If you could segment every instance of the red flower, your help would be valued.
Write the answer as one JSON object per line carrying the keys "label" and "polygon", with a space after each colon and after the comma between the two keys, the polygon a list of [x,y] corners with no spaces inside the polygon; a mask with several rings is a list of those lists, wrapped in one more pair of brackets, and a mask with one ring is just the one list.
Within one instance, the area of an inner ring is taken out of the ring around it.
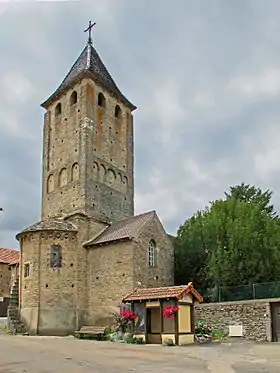
{"label": "red flower", "polygon": [[164,308],[163,315],[164,318],[174,319],[174,314],[178,312],[179,308],[180,307],[176,307],[173,305],[169,305]]}
{"label": "red flower", "polygon": [[125,311],[120,312],[120,316],[121,315],[123,319],[130,321],[134,321],[135,320],[137,316],[135,315],[133,311],[127,310],[123,310]]}

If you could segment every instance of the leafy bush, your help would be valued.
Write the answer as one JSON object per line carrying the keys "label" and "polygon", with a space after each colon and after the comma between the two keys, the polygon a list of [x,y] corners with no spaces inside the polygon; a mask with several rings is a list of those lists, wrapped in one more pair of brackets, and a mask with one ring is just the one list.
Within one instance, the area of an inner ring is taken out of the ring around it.
{"label": "leafy bush", "polygon": [[120,331],[123,333],[125,333],[131,330],[134,322],[137,317],[133,312],[127,309],[123,309],[120,313],[114,313],[113,316],[115,320],[115,329],[116,331]]}
{"label": "leafy bush", "polygon": [[74,333],[73,336],[78,339],[89,340],[96,340],[103,341],[108,339],[107,335],[103,334],[104,335],[99,334],[95,335],[96,334],[90,334],[78,333]]}
{"label": "leafy bush", "polygon": [[211,337],[213,336],[213,332],[212,329],[207,323],[202,321],[197,321],[199,322],[195,323],[195,334],[198,335],[207,335]]}
{"label": "leafy bush", "polygon": [[217,340],[226,339],[227,337],[227,333],[226,333],[222,331],[213,330],[213,340]]}

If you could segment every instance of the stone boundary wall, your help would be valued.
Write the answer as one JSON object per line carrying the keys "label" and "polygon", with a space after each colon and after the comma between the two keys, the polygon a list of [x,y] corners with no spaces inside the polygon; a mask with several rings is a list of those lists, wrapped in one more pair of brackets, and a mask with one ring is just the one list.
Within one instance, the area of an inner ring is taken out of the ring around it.
{"label": "stone boundary wall", "polygon": [[234,325],[243,325],[243,338],[247,340],[264,341],[272,341],[272,331],[271,322],[272,324],[270,305],[271,302],[279,302],[280,299],[267,299],[265,300],[255,300],[230,302],[214,303],[204,303],[195,305],[195,321],[205,321],[211,325],[213,329],[227,333],[229,333],[229,326]]}

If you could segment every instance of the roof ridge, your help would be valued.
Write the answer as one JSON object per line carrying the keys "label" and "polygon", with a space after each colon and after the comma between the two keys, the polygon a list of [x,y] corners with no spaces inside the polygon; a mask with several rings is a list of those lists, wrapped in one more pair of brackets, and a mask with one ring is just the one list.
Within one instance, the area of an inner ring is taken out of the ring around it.
{"label": "roof ridge", "polygon": [[182,300],[184,296],[190,293],[200,302],[202,302],[203,298],[194,288],[192,282],[190,282],[186,285],[177,285],[153,288],[154,287],[143,288],[139,287],[131,293],[127,294],[123,299],[123,302],[140,301],[160,299],[166,299],[177,298],[178,300]]}
{"label": "roof ridge", "polygon": [[153,216],[156,212],[155,210],[152,210],[145,212],[135,215],[134,216],[123,219],[116,221],[116,223],[118,222],[131,220],[135,218],[141,217],[145,215],[153,214]]}

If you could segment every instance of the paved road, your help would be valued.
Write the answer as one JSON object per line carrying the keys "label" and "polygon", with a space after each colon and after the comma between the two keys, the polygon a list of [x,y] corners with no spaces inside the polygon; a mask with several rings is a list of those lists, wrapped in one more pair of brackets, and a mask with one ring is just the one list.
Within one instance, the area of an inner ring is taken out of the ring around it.
{"label": "paved road", "polygon": [[66,373],[126,373],[130,372],[141,373],[149,372],[158,373],[178,372],[201,373],[280,373],[280,345],[259,345],[234,343],[230,344],[213,344],[208,346],[168,347],[149,345],[140,346],[114,343],[78,340],[71,337],[64,338],[15,336],[0,334],[0,373],[17,373],[21,372],[36,373],[52,373],[57,372]]}
{"label": "paved road", "polygon": [[0,328],[3,326],[7,325],[7,318],[5,317],[0,317]]}

